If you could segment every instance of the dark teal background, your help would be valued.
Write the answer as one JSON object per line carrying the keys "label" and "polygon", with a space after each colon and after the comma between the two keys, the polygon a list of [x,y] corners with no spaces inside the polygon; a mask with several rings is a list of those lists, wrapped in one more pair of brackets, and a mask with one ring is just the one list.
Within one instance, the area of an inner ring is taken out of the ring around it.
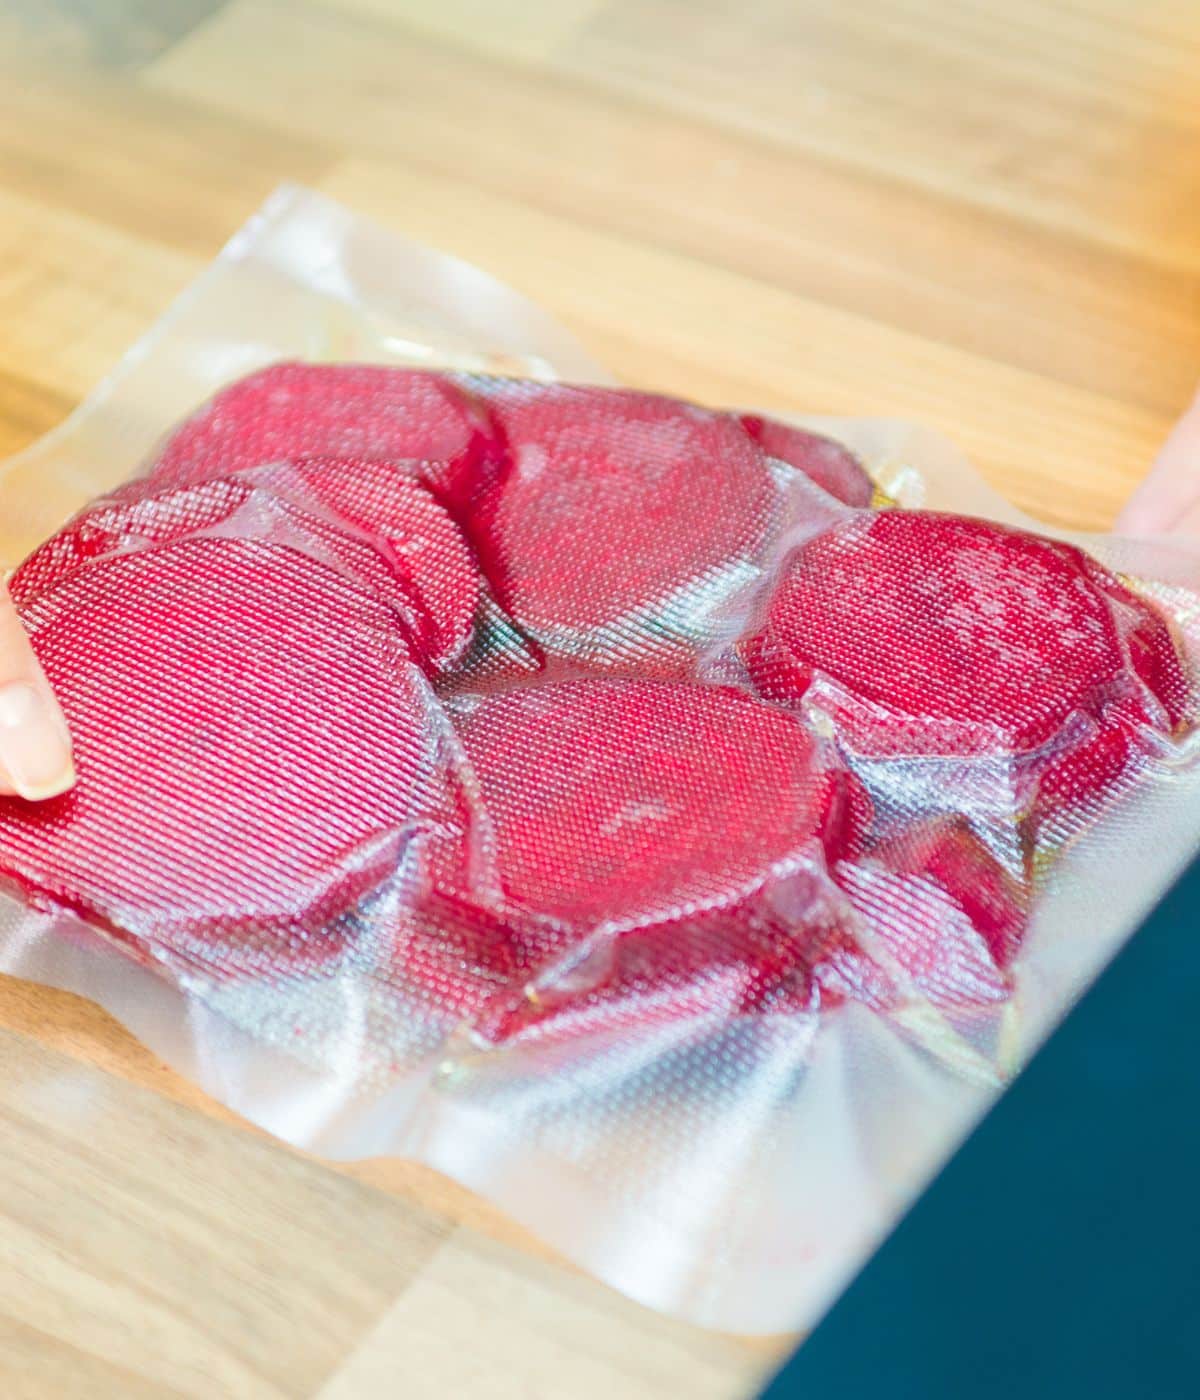
{"label": "dark teal background", "polygon": [[1200,1400],[1200,867],[1198,860],[1097,982],[767,1391],[770,1400],[1059,1400]]}

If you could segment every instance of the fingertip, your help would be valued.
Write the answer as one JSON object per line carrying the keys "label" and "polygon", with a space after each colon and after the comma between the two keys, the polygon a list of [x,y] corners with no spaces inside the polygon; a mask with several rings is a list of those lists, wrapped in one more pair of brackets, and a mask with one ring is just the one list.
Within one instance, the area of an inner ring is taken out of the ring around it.
{"label": "fingertip", "polygon": [[12,793],[29,801],[40,801],[63,794],[75,784],[76,774],[71,747],[60,710],[44,684],[21,680],[0,686],[0,779]]}
{"label": "fingertip", "polygon": [[1139,491],[1126,505],[1117,517],[1113,527],[1115,533],[1135,536],[1148,535],[1158,533],[1163,529],[1159,511],[1155,509],[1153,501],[1148,505]]}
{"label": "fingertip", "polygon": [[1200,500],[1200,392],[1169,434],[1145,479],[1138,487],[1118,517],[1115,528],[1125,534],[1181,533]]}
{"label": "fingertip", "polygon": [[0,774],[0,796],[17,797],[29,802],[41,802],[63,795],[76,785],[77,773],[72,759],[68,757],[66,763],[60,767],[56,775],[40,783],[35,783],[23,778],[19,784],[6,772]]}

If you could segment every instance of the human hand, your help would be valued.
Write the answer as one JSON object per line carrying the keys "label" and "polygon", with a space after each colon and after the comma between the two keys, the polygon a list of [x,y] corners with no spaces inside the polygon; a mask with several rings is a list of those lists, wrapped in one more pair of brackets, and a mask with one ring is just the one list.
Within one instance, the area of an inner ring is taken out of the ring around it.
{"label": "human hand", "polygon": [[64,716],[44,674],[10,596],[7,585],[0,580],[0,793],[36,800],[55,796],[69,789],[75,781],[70,739]]}
{"label": "human hand", "polygon": [[1176,426],[1155,461],[1147,477],[1135,492],[1118,519],[1116,528],[1120,533],[1139,534],[1179,533],[1200,535],[1200,393]]}

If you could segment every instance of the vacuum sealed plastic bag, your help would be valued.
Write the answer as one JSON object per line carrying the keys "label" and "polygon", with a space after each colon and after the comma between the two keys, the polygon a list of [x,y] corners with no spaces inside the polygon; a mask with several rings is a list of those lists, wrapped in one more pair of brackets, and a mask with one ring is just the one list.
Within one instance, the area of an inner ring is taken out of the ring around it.
{"label": "vacuum sealed plastic bag", "polygon": [[381,233],[313,195],[281,192],[65,426],[8,464],[6,492],[35,502],[10,588],[72,726],[80,781],[73,792],[36,806],[0,799],[3,969],[91,996],[217,1097],[284,1138],[336,1157],[401,1154],[435,1165],[496,1201],[588,1268],[643,1301],[728,1330],[781,1330],[809,1322],[1115,947],[1200,840],[1198,545],[1052,537],[1019,520],[932,436],[893,423],[784,423],[750,409],[710,409],[614,386],[541,313],[474,270]]}

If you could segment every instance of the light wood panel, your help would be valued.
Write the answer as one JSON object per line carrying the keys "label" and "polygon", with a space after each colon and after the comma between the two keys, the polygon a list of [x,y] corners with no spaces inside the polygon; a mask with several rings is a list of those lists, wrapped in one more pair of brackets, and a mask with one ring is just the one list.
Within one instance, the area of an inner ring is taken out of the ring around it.
{"label": "light wood panel", "polygon": [[0,1314],[11,1324],[55,1338],[66,1350],[174,1393],[192,1396],[310,1394],[334,1370],[450,1234],[450,1227],[317,1165],[290,1158],[281,1172],[277,1148],[6,1031],[0,1034],[0,1111],[4,1148],[0,1156]]}
{"label": "light wood panel", "polygon": [[348,163],[323,182],[324,189],[395,222],[399,216],[416,236],[467,257],[540,299],[578,331],[594,353],[634,383],[719,404],[917,418],[950,433],[1016,502],[1049,519],[1099,527],[1112,516],[1134,479],[1129,464],[1147,460],[1161,428],[1154,413],[914,334],[740,273],[732,273],[634,239],[602,233],[450,179],[373,163]]}
{"label": "light wood panel", "polygon": [[49,207],[43,201],[0,189],[0,373],[33,382],[76,401],[84,396],[204,264],[200,258],[177,251],[153,239],[134,236],[101,218]]}
{"label": "light wood panel", "polygon": [[176,1102],[23,1034],[4,1029],[0,1034],[0,1374],[5,1396],[187,1397],[408,1396],[485,1395],[658,1395],[677,1377],[698,1397],[738,1396],[770,1357],[652,1316],[584,1279],[492,1240],[414,1201],[382,1192],[216,1116]]}
{"label": "light wood panel", "polygon": [[[754,139],[742,128],[679,115],[680,104],[618,94],[584,73],[478,57],[464,43],[439,42],[371,20],[366,26],[327,4],[287,4],[286,26],[277,0],[249,0],[232,8],[154,65],[149,76],[156,87],[209,100],[267,123],[291,112],[290,126],[392,161],[456,174],[471,183],[661,248],[679,250],[889,323],[1093,389],[1171,411],[1185,396],[1200,349],[1196,272],[1128,253],[1032,217],[982,210],[974,200],[903,178],[884,161],[868,172],[846,164],[806,142],[803,120],[794,140]],[[276,45],[281,59],[266,74],[256,74],[253,57],[267,42]],[[1186,142],[1174,148],[1182,183],[1194,161]],[[957,150],[953,124],[933,150]],[[218,67],[216,52],[247,56]],[[1172,237],[1184,223],[1174,207],[1169,222]],[[797,82],[796,106],[803,110],[803,85]]]}
{"label": "light wood panel", "polygon": [[568,54],[576,67],[713,117],[819,152],[862,171],[879,172],[993,211],[1024,217],[1102,244],[1195,268],[1199,256],[1193,235],[1200,215],[1200,174],[1179,159],[1200,132],[1200,109],[1194,77],[1200,49],[1190,0],[1133,5],[1046,4],[1039,0],[939,4],[924,0],[823,0],[799,6],[780,0],[746,8],[732,0],[622,0],[606,9]]}
{"label": "light wood panel", "polygon": [[[623,379],[716,402],[918,417],[952,434],[1020,505],[1060,522],[1097,526],[1111,518],[1196,381],[1200,358],[1200,7],[1187,0],[626,0],[12,0],[0,5],[0,453],[15,450],[60,420],[280,179],[310,183],[411,235],[473,259],[550,307]],[[700,1335],[626,1304],[549,1255],[526,1232],[433,1171],[388,1161],[334,1169],[269,1141],[172,1073],[103,1013],[79,999],[0,979],[0,1376],[6,1395],[566,1396],[743,1394],[773,1352]]]}
{"label": "light wood panel", "polygon": [[248,120],[153,89],[107,69],[20,62],[18,53],[0,45],[0,187],[6,194],[26,197],[41,209],[74,214],[152,244],[207,260],[282,179],[309,184],[338,159],[335,150],[285,130],[265,130]]}

